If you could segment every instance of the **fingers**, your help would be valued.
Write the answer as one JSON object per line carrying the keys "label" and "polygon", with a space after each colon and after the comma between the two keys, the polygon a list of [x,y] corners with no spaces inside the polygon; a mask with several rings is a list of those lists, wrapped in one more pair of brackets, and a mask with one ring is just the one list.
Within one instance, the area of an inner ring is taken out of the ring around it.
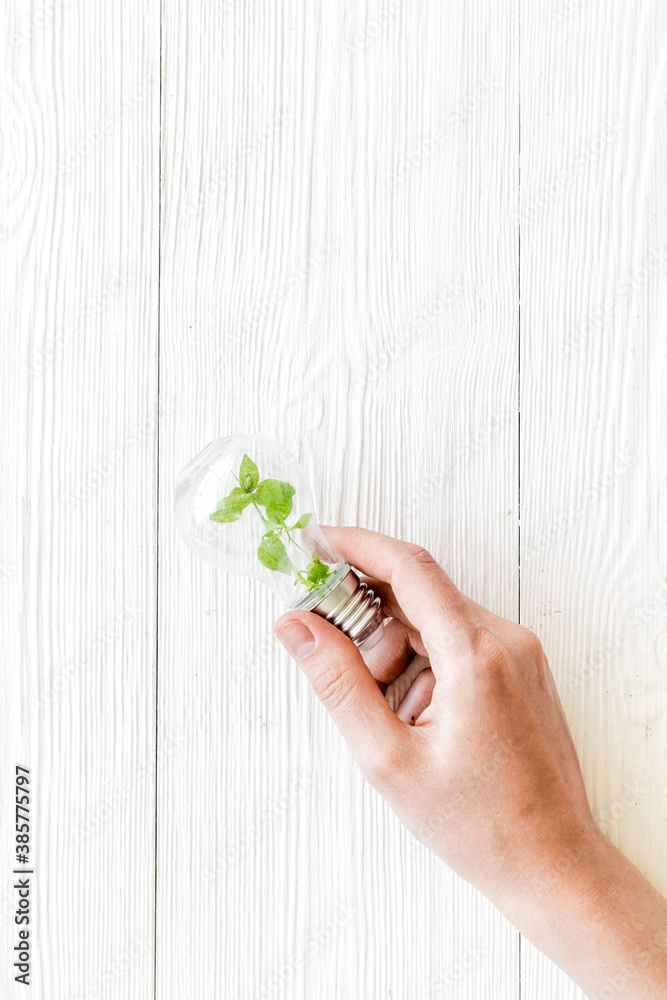
{"label": "fingers", "polygon": [[346,561],[364,573],[388,584],[394,597],[407,620],[421,635],[427,652],[436,670],[436,654],[441,654],[440,661],[448,667],[465,661],[464,654],[470,652],[471,638],[475,629],[476,617],[469,603],[430,554],[420,547],[360,528],[338,528],[326,527],[324,532]]}
{"label": "fingers", "polygon": [[413,682],[398,708],[396,713],[399,719],[409,724],[414,725],[426,708],[430,705],[436,681],[433,672],[429,667],[420,672]]}
{"label": "fingers", "polygon": [[363,658],[372,675],[378,683],[387,685],[392,683],[406,668],[411,661],[415,653],[411,643],[411,632],[403,623],[394,618],[385,625],[382,639],[379,643],[363,654]]}
{"label": "fingers", "polygon": [[281,617],[274,626],[277,637],[303,670],[315,692],[322,701],[367,777],[376,785],[390,777],[410,732],[391,710],[354,643],[337,628],[316,614],[300,611],[291,611]]}
{"label": "fingers", "polygon": [[387,686],[385,693],[385,698],[392,709],[395,712],[407,693],[413,682],[421,671],[430,666],[428,658],[420,655],[415,655],[406,669],[398,676],[394,682]]}

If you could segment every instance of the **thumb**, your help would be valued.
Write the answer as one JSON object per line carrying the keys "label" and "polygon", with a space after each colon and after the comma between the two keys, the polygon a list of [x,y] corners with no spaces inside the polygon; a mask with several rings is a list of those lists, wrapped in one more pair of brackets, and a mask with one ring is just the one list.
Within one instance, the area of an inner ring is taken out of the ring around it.
{"label": "thumb", "polygon": [[336,627],[314,612],[292,611],[280,617],[273,628],[277,637],[306,675],[313,689],[325,706],[364,772],[372,780],[390,776],[400,762],[401,752],[409,733],[408,727],[400,721],[388,704],[354,643]]}

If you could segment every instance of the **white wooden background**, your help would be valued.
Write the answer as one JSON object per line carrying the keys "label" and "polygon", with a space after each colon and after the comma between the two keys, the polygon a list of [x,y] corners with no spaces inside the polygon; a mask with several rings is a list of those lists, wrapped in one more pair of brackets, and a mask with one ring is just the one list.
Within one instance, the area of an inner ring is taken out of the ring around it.
{"label": "white wooden background", "polygon": [[292,444],[312,471],[324,521],[365,525],[426,544],[468,594],[539,632],[550,657],[600,824],[663,891],[667,893],[667,454],[667,11],[662,0],[382,0],[340,4],[319,0],[150,0],[7,0],[1,12],[0,253],[2,260],[0,575],[2,602],[0,982],[7,997],[27,995],[13,981],[12,782],[15,763],[30,764],[35,784],[34,996],[51,1000],[199,1000],[348,1000],[573,1000],[582,994],[472,890],[411,838],[360,778],[334,727],[270,633],[279,610],[270,594],[195,562],[176,538],[170,500],[177,471],[209,440],[228,433],[260,432]]}

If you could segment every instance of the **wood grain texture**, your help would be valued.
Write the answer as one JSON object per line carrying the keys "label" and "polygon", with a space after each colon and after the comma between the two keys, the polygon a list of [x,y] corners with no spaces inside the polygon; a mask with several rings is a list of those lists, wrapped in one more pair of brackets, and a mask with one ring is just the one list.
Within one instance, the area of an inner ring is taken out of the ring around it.
{"label": "wood grain texture", "polygon": [[[0,16],[2,180],[0,199],[2,314],[0,586],[2,592],[0,738],[2,748],[0,994],[9,997],[129,999],[152,997],[154,921],[154,668],[156,576],[155,531],[159,115],[159,10],[125,1],[87,3],[5,4]],[[33,784],[32,984],[29,990],[14,982],[12,948],[17,942],[11,872],[14,837],[14,765],[31,767]]]}
{"label": "wood grain texture", "polygon": [[[585,780],[599,824],[663,892],[667,891],[667,727],[665,671],[667,652],[667,544],[665,534],[667,339],[667,198],[666,194],[667,14],[664,5],[640,0],[618,6],[595,0],[577,3],[555,1],[545,16],[543,3],[521,4],[521,209],[522,341],[521,414],[521,619],[543,637],[582,763]],[[570,1000],[584,995],[532,948],[525,945],[522,987],[524,1000]],[[606,997],[619,997],[623,988],[609,983]]]}
{"label": "wood grain texture", "polygon": [[[0,671],[0,842],[11,844],[14,764],[34,769],[34,998],[317,1000],[581,1000],[581,991],[515,933],[487,902],[415,842],[362,779],[335,728],[271,635],[279,608],[269,593],[196,562],[177,539],[172,514],[173,482],[184,463],[211,439],[230,433],[258,432],[292,445],[311,473],[324,522],[360,524],[424,543],[473,598],[536,629],[548,650],[600,826],[667,893],[667,697],[666,399],[667,239],[667,13],[657,0],[555,0],[498,5],[488,0],[387,0],[337,6],[321,0],[152,2],[56,0],[27,6],[10,0],[0,15],[0,283],[3,335],[0,345]],[[0,954],[15,944],[10,865],[0,869]],[[1,964],[2,996],[23,996],[5,960]]]}
{"label": "wood grain texture", "polygon": [[157,993],[162,998],[432,998],[442,996],[518,1000],[518,936],[490,906],[408,836],[360,777],[341,739],[299,674],[272,640],[271,624],[281,609],[263,589],[197,563],[177,539],[171,511],[174,479],[185,462],[211,439],[231,433],[258,432],[291,444],[310,467],[324,522],[361,524],[423,542],[436,552],[462,587],[506,616],[518,610],[517,452],[518,300],[518,13],[483,0],[346,6],[322,2],[186,4],[163,3],[163,168],[160,392],[176,402],[177,416],[160,436],[159,746],[173,735],[185,741],[159,769]]}

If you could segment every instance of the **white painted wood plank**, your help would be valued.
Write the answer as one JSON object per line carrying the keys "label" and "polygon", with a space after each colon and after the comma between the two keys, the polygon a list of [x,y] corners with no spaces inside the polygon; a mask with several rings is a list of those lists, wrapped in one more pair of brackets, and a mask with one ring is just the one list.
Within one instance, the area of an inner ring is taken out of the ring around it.
{"label": "white painted wood plank", "polygon": [[3,843],[0,993],[8,997],[27,995],[13,979],[10,954],[17,941],[9,850],[13,840],[13,771],[17,762],[31,766],[33,783],[32,997],[143,999],[153,996],[155,528],[154,488],[156,431],[159,96],[159,10],[125,1],[25,5],[11,0],[0,15],[2,133],[0,203],[0,269],[3,336],[0,382],[1,460],[0,577],[2,698],[0,712],[0,839]]}
{"label": "white painted wood plank", "polygon": [[518,605],[517,485],[518,261],[518,14],[485,0],[357,5],[345,8],[323,2],[182,4],[167,0],[163,4],[163,177],[161,315],[161,392],[177,408],[160,445],[159,745],[182,740],[164,759],[158,781],[157,991],[159,997],[422,998],[518,999],[518,937],[492,908],[407,835],[360,778],[345,747],[298,672],[271,640],[271,625],[280,610],[268,593],[195,562],[176,537],[171,510],[173,483],[182,465],[210,440],[228,433],[259,432],[291,444],[311,466],[325,521],[362,524],[423,542],[439,556],[462,588],[500,613],[515,618]]}
{"label": "white painted wood plank", "polygon": [[[541,3],[522,4],[521,67],[522,478],[521,619],[543,638],[580,755],[586,782],[600,825],[664,893],[667,889],[667,707],[665,681],[667,646],[667,543],[664,530],[667,468],[666,439],[667,203],[666,189],[667,11],[659,0],[637,0],[621,5],[595,0],[580,3],[555,1],[546,11]],[[524,946],[522,997],[526,1000],[570,1000],[584,995],[529,945]]]}

